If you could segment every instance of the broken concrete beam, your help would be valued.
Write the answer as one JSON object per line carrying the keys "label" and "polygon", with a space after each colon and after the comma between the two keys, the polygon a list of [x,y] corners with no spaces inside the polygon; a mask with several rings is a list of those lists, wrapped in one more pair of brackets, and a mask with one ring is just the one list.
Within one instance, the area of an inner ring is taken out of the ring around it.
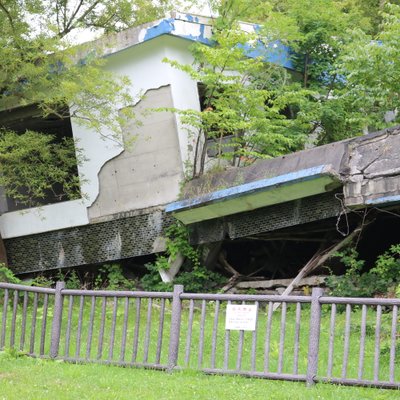
{"label": "broken concrete beam", "polygon": [[[281,287],[288,287],[292,283],[293,279],[276,279],[272,280],[252,281],[245,281],[239,282],[236,286],[236,288],[241,289],[271,289]],[[324,284],[325,280],[328,276],[310,276],[312,277],[307,277],[300,280],[296,286],[298,287],[305,286],[318,286]]]}
{"label": "broken concrete beam", "polygon": [[178,253],[174,259],[169,258],[168,263],[169,267],[170,268],[165,270],[161,269],[159,271],[160,276],[162,280],[164,283],[168,283],[172,282],[175,276],[179,271],[185,259],[185,257],[180,253]]}

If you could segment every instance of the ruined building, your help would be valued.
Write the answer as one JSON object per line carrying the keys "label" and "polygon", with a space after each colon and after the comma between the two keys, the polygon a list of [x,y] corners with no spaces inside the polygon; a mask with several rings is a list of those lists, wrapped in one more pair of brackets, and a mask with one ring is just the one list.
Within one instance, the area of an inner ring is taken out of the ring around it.
{"label": "ruined building", "polygon": [[[3,196],[0,201],[1,212],[0,227],[11,268],[18,274],[121,260],[150,255],[164,250],[163,230],[174,217],[189,225],[193,244],[214,243],[209,249],[222,247],[233,257],[241,248],[238,263],[256,271],[260,267],[257,253],[270,252],[270,259],[277,258],[274,269],[278,270],[284,260],[279,260],[279,254],[285,253],[290,258],[282,243],[293,243],[290,252],[296,253],[297,245],[302,247],[293,266],[296,270],[313,253],[325,234],[334,242],[341,234],[346,235],[360,223],[360,210],[379,210],[379,220],[385,216],[383,226],[398,227],[398,206],[400,198],[400,162],[398,156],[400,148],[400,129],[394,129],[312,149],[271,160],[260,161],[251,166],[194,181],[185,189],[185,200],[178,200],[186,166],[191,160],[194,140],[180,124],[177,116],[170,112],[148,112],[154,108],[200,109],[198,83],[163,61],[164,57],[186,64],[192,63],[192,56],[188,48],[193,41],[208,43],[211,29],[208,19],[190,15],[176,14],[171,17],[115,34],[96,43],[108,58],[107,69],[130,77],[133,84],[130,93],[139,100],[132,106],[144,123],[140,126],[133,124],[127,127],[126,135],[135,134],[134,146],[124,146],[86,131],[72,119],[59,122],[48,119],[38,120],[29,107],[9,113],[10,124],[16,131],[38,123],[63,135],[76,137],[87,159],[77,168],[82,180],[83,199],[51,203],[21,212],[13,201]],[[271,47],[267,53],[267,60],[292,69],[288,49]],[[253,25],[245,25],[245,30],[254,29]]]}

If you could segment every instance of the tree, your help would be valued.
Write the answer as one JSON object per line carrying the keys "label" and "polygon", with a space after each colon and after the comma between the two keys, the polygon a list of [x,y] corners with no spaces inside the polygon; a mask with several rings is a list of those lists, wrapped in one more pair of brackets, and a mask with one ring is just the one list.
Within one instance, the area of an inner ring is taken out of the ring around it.
{"label": "tree", "polygon": [[[399,54],[399,6],[380,1],[368,0],[368,4],[357,0],[273,0],[268,1],[224,0],[212,3],[218,16],[214,21],[212,46],[193,45],[194,65],[181,65],[169,60],[172,65],[186,72],[195,80],[202,83],[202,111],[180,110],[181,120],[188,130],[199,138],[194,152],[195,156],[193,176],[202,175],[208,142],[214,141],[218,159],[227,158],[236,166],[253,161],[257,158],[276,156],[300,149],[308,142],[323,144],[359,135],[368,130],[395,123],[384,118],[385,112],[398,109],[399,89],[397,79],[400,75]],[[275,43],[287,45],[293,50],[294,71],[288,72],[281,67],[263,62],[263,50]],[[257,33],[250,34],[242,31],[237,23],[242,20],[258,23]],[[249,57],[256,50],[260,57]],[[228,136],[232,137],[229,143],[224,139]]]}
{"label": "tree", "polygon": [[[383,128],[398,121],[398,110],[400,106],[400,51],[399,47],[400,35],[400,5],[387,4],[380,13],[381,21],[377,34],[371,36],[359,29],[354,29],[351,33],[351,39],[343,49],[338,62],[339,72],[346,77],[346,91],[341,94],[341,98],[346,98],[351,105],[359,111],[358,118],[364,122],[365,126],[377,128]],[[387,119],[387,111],[392,111],[392,120]]]}
{"label": "tree", "polygon": [[[283,67],[263,62],[268,50],[261,41],[259,35],[244,32],[236,21],[227,14],[215,20],[211,47],[196,43],[191,47],[195,62],[191,65],[183,65],[171,60],[165,60],[173,66],[189,74],[191,78],[200,83],[201,99],[201,110],[171,110],[179,113],[183,124],[196,139],[192,178],[204,174],[207,148],[212,144],[217,155],[218,163],[224,158],[235,166],[246,165],[258,158],[272,157],[300,149],[304,143],[307,124],[302,116],[295,112],[311,93],[308,89],[303,89],[299,83],[292,80],[290,74]],[[286,118],[285,113],[293,114],[294,118]],[[252,52],[256,56],[249,56]]]}

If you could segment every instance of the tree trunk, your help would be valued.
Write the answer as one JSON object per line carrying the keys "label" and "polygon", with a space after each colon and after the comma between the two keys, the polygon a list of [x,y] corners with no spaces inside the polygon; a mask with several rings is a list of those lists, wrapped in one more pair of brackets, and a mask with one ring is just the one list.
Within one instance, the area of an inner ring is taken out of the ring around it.
{"label": "tree trunk", "polygon": [[0,233],[0,263],[5,264],[3,265],[8,266],[8,264],[6,250],[3,239],[2,238]]}

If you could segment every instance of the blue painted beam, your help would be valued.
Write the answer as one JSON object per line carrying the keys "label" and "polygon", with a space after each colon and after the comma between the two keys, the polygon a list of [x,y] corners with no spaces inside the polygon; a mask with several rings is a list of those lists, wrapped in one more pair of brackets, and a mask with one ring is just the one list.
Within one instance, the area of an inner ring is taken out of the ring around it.
{"label": "blue painted beam", "polygon": [[270,191],[285,185],[291,185],[320,178],[324,176],[330,176],[339,181],[339,179],[329,165],[320,165],[318,166],[289,173],[271,178],[264,179],[217,191],[201,196],[171,203],[166,206],[166,213],[177,213],[197,208],[224,201],[227,201],[261,192]]}
{"label": "blue painted beam", "polygon": [[400,195],[393,195],[391,196],[385,196],[377,198],[371,199],[367,199],[365,202],[366,205],[376,205],[389,204],[400,203]]}

